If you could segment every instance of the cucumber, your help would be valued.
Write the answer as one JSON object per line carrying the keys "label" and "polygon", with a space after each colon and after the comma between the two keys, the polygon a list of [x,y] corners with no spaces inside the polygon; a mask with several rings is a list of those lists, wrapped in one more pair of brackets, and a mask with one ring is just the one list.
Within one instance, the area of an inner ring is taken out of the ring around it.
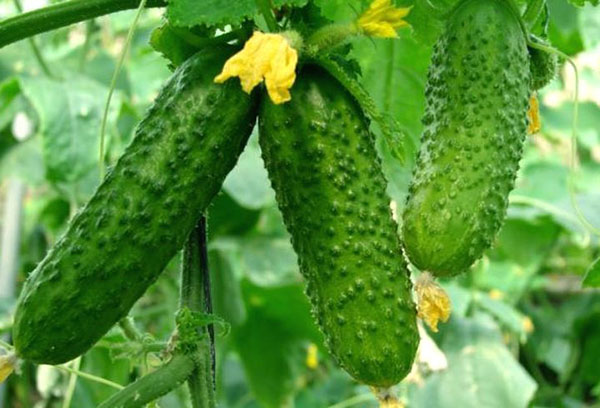
{"label": "cucumber", "polygon": [[402,233],[405,252],[414,265],[439,277],[453,276],[469,268],[492,243],[504,220],[510,192],[513,188],[526,135],[528,102],[530,94],[530,69],[526,38],[518,16],[505,0],[467,0],[461,2],[449,17],[445,30],[435,45],[426,86],[426,107],[423,119],[424,128],[421,139],[421,145],[403,213]]}
{"label": "cucumber", "polygon": [[294,248],[298,256],[300,270],[307,283],[306,292],[310,299],[315,317],[324,335],[329,350],[343,368],[359,381],[372,386],[387,387],[399,382],[410,370],[418,344],[415,307],[411,299],[411,283],[390,209],[390,200],[386,194],[386,185],[367,120],[356,102],[342,85],[321,68],[314,65],[307,65],[302,68],[291,91],[292,101],[276,106],[266,97],[262,98],[259,113],[259,139],[265,165]]}
{"label": "cucumber", "polygon": [[204,49],[180,66],[163,88],[153,105],[137,128],[135,137],[84,208],[70,223],[66,231],[28,278],[19,299],[13,329],[14,344],[19,357],[36,363],[57,364],[66,362],[84,353],[119,320],[124,317],[135,302],[155,280],[179,249],[200,216],[220,189],[224,178],[234,166],[251,132],[257,115],[258,96],[245,94],[234,80],[222,85],[214,84],[212,80],[234,50],[229,46]]}
{"label": "cucumber", "polygon": [[[531,85],[532,90],[538,90],[549,84],[557,76],[558,64],[558,58],[556,54],[551,53],[538,49],[532,47],[528,47],[530,59]],[[551,46],[549,42],[535,37],[531,37],[533,41],[545,46]]]}

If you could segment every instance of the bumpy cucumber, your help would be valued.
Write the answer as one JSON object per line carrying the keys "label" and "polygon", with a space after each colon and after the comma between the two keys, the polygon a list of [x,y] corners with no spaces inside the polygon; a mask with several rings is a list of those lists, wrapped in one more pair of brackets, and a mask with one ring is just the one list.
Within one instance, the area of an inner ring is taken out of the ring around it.
{"label": "bumpy cucumber", "polygon": [[227,46],[203,50],[182,65],[168,81],[138,127],[133,140],[82,211],[72,220],[66,232],[28,278],[19,300],[15,318],[13,337],[17,354],[22,358],[38,363],[57,364],[73,359],[87,350],[120,319],[125,316],[134,303],[156,279],[169,261],[182,246],[192,227],[218,191],[225,177],[235,164],[250,134],[257,115],[257,97],[245,94],[234,80],[222,85],[214,84],[213,79],[233,50]]}
{"label": "bumpy cucumber", "polygon": [[358,380],[369,385],[385,387],[399,382],[410,370],[418,342],[415,308],[410,296],[411,284],[390,210],[385,181],[367,120],[355,101],[340,83],[319,67],[309,65],[303,68],[293,88],[291,102],[275,106],[266,96],[262,100],[259,115],[260,143],[266,167],[295,250],[298,255],[300,269],[307,282],[307,293],[312,303],[314,314],[325,336],[327,345],[342,367]]}
{"label": "bumpy cucumber", "polygon": [[[530,58],[531,86],[533,90],[538,90],[549,84],[552,80],[556,78],[558,66],[558,58],[556,54],[550,53],[531,47],[528,48]],[[539,39],[533,40],[544,46],[550,46],[549,42]]]}
{"label": "bumpy cucumber", "polygon": [[459,4],[450,17],[444,32],[435,46],[426,86],[426,109],[423,119],[424,128],[419,152],[403,216],[403,239],[405,251],[414,265],[437,276],[452,276],[468,268],[492,243],[504,220],[509,193],[512,189],[522,153],[527,124],[526,116],[530,91],[530,68],[525,34],[522,29],[518,17],[504,0],[466,0]]}

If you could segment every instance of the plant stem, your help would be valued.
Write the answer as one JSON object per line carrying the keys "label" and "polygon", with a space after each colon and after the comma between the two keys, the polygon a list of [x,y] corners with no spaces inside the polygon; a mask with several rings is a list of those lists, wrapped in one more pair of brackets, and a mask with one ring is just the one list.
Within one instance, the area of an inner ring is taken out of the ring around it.
{"label": "plant stem", "polygon": [[132,318],[128,316],[119,321],[119,326],[123,332],[126,338],[133,341],[141,341],[143,335],[135,326],[135,324]]}
{"label": "plant stem", "polygon": [[123,389],[124,387],[119,384],[113,382],[100,377],[95,376],[82,371],[76,370],[71,368],[66,365],[58,365],[53,367],[57,368],[56,369],[64,371],[68,373],[74,374],[79,377],[87,379],[91,381],[106,385],[118,389]]}
{"label": "plant stem", "polygon": [[[29,38],[28,41],[35,58],[45,75],[49,77],[53,77],[52,76],[51,72],[41,52],[33,38]],[[20,0],[13,0],[14,5],[18,12],[22,14],[23,12],[23,8]]]}
{"label": "plant stem", "polygon": [[256,0],[256,3],[261,14],[264,18],[268,27],[269,31],[274,32],[278,32],[279,30],[278,25],[273,14],[271,9],[270,0]]}
{"label": "plant stem", "polygon": [[[8,18],[0,22],[0,48],[17,41],[45,32],[100,16],[124,10],[137,8],[140,0],[70,0]],[[147,7],[166,7],[166,0],[148,0]]]}
{"label": "plant stem", "polygon": [[139,0],[137,11],[128,32],[124,47],[119,58],[112,77],[108,93],[101,122],[100,131],[99,162],[100,176],[101,181],[104,177],[105,173],[104,156],[105,136],[109,110],[112,97],[118,78],[131,44],[135,30],[141,16],[142,12],[148,3],[148,0]]}
{"label": "plant stem", "polygon": [[[195,312],[212,313],[206,235],[206,218],[203,214],[184,245],[181,273],[180,307],[186,307]],[[216,408],[215,389],[215,364],[214,331],[213,324],[205,328],[198,328],[209,335],[200,337],[204,340],[198,346],[198,351],[196,361],[197,367],[188,379],[193,408]]]}
{"label": "plant stem", "polygon": [[[77,374],[71,373],[62,406],[62,408],[70,408],[72,399],[73,397],[77,380]],[[72,362],[72,367],[75,371],[79,371],[81,363],[81,356]]]}
{"label": "plant stem", "polygon": [[195,369],[195,362],[193,356],[184,354],[175,354],[169,362],[153,372],[141,378],[115,394],[98,406],[98,408],[141,408],[146,404],[159,398],[174,389],[185,381]]}
{"label": "plant stem", "polygon": [[78,68],[79,72],[83,72],[85,68],[86,61],[92,42],[92,38],[94,30],[95,22],[92,18],[86,22],[86,28],[85,41],[82,47],[79,62]]}

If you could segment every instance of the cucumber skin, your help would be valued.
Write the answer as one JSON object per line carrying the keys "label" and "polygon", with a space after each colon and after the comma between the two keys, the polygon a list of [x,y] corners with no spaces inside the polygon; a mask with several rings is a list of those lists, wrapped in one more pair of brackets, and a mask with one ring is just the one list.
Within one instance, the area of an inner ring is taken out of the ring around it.
{"label": "cucumber skin", "polygon": [[426,86],[426,106],[421,144],[403,215],[402,231],[405,253],[414,265],[439,277],[453,276],[469,268],[492,243],[504,220],[510,191],[513,189],[526,134],[528,101],[530,93],[530,70],[526,39],[517,18],[502,0],[467,0],[459,4],[449,19],[446,29],[435,46]]}
{"label": "cucumber skin", "polygon": [[367,120],[355,101],[340,83],[317,66],[304,66],[292,90],[292,101],[276,106],[263,96],[259,116],[259,139],[266,167],[295,250],[298,255],[300,270],[307,282],[306,292],[312,303],[314,315],[325,336],[327,346],[340,365],[360,382],[374,386],[387,387],[397,383],[410,371],[418,343],[415,307],[411,299],[411,283],[385,190],[386,185]]}
{"label": "cucumber skin", "polygon": [[258,97],[244,94],[237,82],[231,81],[221,85],[212,83],[214,77],[234,50],[229,47],[219,47],[201,51],[181,66],[164,86],[155,102],[137,128],[135,137],[84,208],[70,223],[67,230],[29,277],[19,298],[13,330],[14,344],[19,357],[36,363],[57,364],[66,362],[84,353],[117,322],[124,317],[135,302],[156,279],[170,260],[182,246],[198,218],[218,192],[225,177],[234,166],[252,130],[257,115]]}
{"label": "cucumber skin", "polygon": [[[535,48],[529,47],[528,49],[530,58],[531,80],[531,84],[532,90],[538,90],[546,86],[556,78],[558,69],[558,56]],[[550,44],[545,41],[541,41],[542,45],[550,46]]]}

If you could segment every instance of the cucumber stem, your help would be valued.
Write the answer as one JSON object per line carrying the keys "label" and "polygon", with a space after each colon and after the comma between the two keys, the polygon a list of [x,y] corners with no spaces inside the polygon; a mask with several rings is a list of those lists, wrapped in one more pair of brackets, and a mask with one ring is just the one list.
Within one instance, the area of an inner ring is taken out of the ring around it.
{"label": "cucumber stem", "polygon": [[[136,9],[139,5],[139,0],[70,0],[5,19],[0,23],[0,48],[20,40],[42,33],[100,16],[128,9]],[[149,0],[146,7],[166,7],[166,0]]]}
{"label": "cucumber stem", "polygon": [[597,236],[600,236],[600,229],[589,222],[579,205],[577,201],[575,187],[575,178],[577,155],[577,130],[578,114],[579,92],[579,75],[577,67],[573,60],[566,54],[550,46],[534,42],[528,39],[528,46],[546,52],[555,54],[564,59],[573,68],[575,76],[575,86],[573,100],[573,111],[571,135],[570,168],[570,173],[567,182],[571,204],[580,222],[588,231]]}
{"label": "cucumber stem", "polygon": [[274,33],[279,31],[279,27],[276,21],[271,9],[270,0],[256,0],[256,4],[261,14],[264,18],[268,28],[270,32]]}
{"label": "cucumber stem", "polygon": [[183,354],[175,354],[168,363],[159,368],[155,371],[141,378],[115,394],[98,406],[98,408],[140,408],[166,394],[180,385],[189,377],[196,367],[194,356]]}
{"label": "cucumber stem", "polygon": [[[206,218],[203,214],[190,234],[184,246],[181,274],[180,308],[186,307],[194,312],[212,313],[212,306],[210,288],[210,282],[206,236]],[[215,387],[215,360],[214,337],[214,326],[211,324],[206,327],[202,327],[198,329],[203,335],[198,346],[196,358],[196,368],[188,378],[188,382],[193,408],[216,408]]]}

